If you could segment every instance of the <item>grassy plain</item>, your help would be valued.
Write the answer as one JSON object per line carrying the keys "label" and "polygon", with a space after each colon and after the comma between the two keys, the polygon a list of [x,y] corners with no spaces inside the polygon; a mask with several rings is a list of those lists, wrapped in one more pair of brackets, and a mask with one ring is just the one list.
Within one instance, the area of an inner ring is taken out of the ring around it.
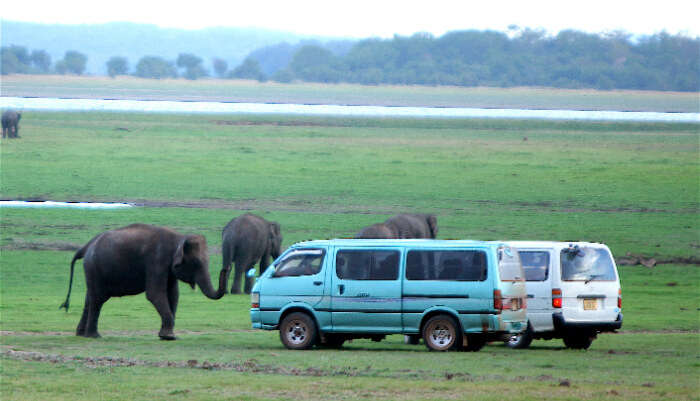
{"label": "grassy plain", "polygon": [[606,110],[673,112],[700,112],[700,100],[697,93],[619,90],[606,91],[586,89],[577,90],[524,87],[517,88],[421,86],[371,86],[348,84],[279,83],[236,80],[202,79],[194,81],[179,79],[158,80],[129,77],[110,78],[102,77],[27,75],[5,75],[0,83],[1,96],[131,99],[148,100],[171,100],[321,104],[412,106],[542,109]]}
{"label": "grassy plain", "polygon": [[19,139],[0,141],[0,174],[2,199],[128,201],[147,205],[127,210],[104,211],[1,209],[0,258],[1,398],[5,400],[94,399],[396,399],[698,399],[700,361],[700,271],[697,265],[666,264],[650,269],[637,266],[621,266],[625,323],[620,334],[599,336],[589,351],[565,350],[560,341],[535,341],[531,350],[516,352],[494,343],[478,353],[428,353],[423,346],[406,346],[399,335],[382,342],[354,341],[341,350],[286,351],[275,332],[250,331],[247,296],[228,296],[214,302],[183,285],[176,326],[177,342],[158,341],[159,316],[143,296],[112,299],[105,305],[100,322],[101,340],[88,340],[71,335],[81,313],[85,282],[78,268],[70,312],[57,311],[66,294],[71,251],[62,251],[82,244],[101,231],[139,221],[205,234],[210,245],[212,274],[220,269],[220,229],[233,217],[248,209],[282,223],[285,246],[304,239],[351,236],[362,227],[399,212],[420,211],[438,214],[441,238],[589,240],[607,242],[618,257],[628,252],[664,259],[697,258],[700,247],[698,212],[700,135],[697,124],[656,124],[475,120],[297,118],[284,117],[25,112]]}

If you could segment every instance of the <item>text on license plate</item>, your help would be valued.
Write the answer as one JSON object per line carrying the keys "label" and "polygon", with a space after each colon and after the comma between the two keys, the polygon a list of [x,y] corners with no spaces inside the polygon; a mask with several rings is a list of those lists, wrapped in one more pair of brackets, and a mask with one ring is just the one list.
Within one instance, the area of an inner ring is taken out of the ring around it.
{"label": "text on license plate", "polygon": [[596,310],[597,308],[597,299],[584,299],[583,302],[583,306],[584,310]]}

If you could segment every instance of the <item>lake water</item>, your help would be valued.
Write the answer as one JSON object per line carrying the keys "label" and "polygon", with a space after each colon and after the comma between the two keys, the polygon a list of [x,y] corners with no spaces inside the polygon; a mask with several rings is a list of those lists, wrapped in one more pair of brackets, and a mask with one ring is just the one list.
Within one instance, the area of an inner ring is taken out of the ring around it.
{"label": "lake water", "polygon": [[69,202],[47,201],[26,201],[4,200],[0,200],[0,208],[64,208],[87,209],[119,209],[132,207],[132,205],[127,203],[106,203],[84,202]]}
{"label": "lake water", "polygon": [[414,107],[360,106],[289,104],[209,102],[155,101],[92,99],[36,98],[8,97],[0,97],[0,108],[11,108],[25,110],[64,111],[90,111],[170,113],[277,114],[323,116],[376,117],[419,117],[442,118],[500,118],[523,119],[576,120],[671,122],[683,122],[700,123],[700,113],[621,112],[617,111],[549,110],[504,109]]}

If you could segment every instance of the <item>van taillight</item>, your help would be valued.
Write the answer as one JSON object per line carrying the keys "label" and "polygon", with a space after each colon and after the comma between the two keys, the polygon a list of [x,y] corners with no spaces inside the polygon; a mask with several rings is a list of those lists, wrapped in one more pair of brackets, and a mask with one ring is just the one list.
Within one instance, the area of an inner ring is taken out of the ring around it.
{"label": "van taillight", "polygon": [[259,292],[254,292],[252,293],[251,294],[251,308],[259,308],[259,302],[260,296]]}
{"label": "van taillight", "polygon": [[555,289],[557,288],[553,289],[552,290],[552,307],[555,308],[561,308],[562,306],[562,293],[561,289]]}
{"label": "van taillight", "polygon": [[503,309],[503,303],[501,290],[497,289],[493,291],[493,298],[494,308],[496,311],[496,313],[500,313]]}
{"label": "van taillight", "polygon": [[617,303],[617,307],[621,309],[622,302],[621,289],[622,288],[618,289],[618,296]]}

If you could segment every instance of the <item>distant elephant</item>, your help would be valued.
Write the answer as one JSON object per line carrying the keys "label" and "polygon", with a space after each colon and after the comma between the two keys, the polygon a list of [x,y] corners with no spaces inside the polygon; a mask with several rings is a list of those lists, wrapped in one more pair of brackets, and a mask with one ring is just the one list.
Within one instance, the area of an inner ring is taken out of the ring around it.
{"label": "distant elephant", "polygon": [[435,239],[438,231],[437,220],[436,216],[429,214],[400,214],[386,220],[385,222],[376,224],[366,227],[356,234],[355,238],[374,239],[403,239],[418,238]]}
{"label": "distant elephant", "polygon": [[15,138],[19,138],[18,131],[18,124],[21,118],[21,113],[11,110],[7,110],[3,112],[1,119],[2,127],[2,137]]}
{"label": "distant elephant", "polygon": [[[282,238],[280,225],[275,222],[271,222],[253,214],[247,213],[230,221],[224,228],[222,232],[222,245],[223,269],[230,270],[232,261],[235,263],[234,280],[231,289],[231,293],[240,293],[241,278],[259,261],[259,273],[261,273],[270,265],[271,259],[275,259],[280,255]],[[244,293],[250,293],[254,278],[245,276]]]}
{"label": "distant elephant", "polygon": [[133,224],[122,228],[107,231],[96,236],[76,252],[72,260],[68,295],[61,307],[68,311],[75,261],[84,258],[84,264],[87,292],[82,316],[76,330],[77,336],[100,338],[97,327],[101,307],[109,298],[130,295],[135,295],[145,291],[147,299],[152,303],[161,317],[162,322],[159,337],[165,340],[175,340],[173,329],[179,294],[178,279],[189,284],[193,289],[196,283],[206,297],[213,299],[219,299],[225,294],[230,270],[223,269],[220,273],[218,290],[213,289],[209,273],[209,263],[206,240],[202,235],[183,235],[168,228],[142,224]]}
{"label": "distant elephant", "polygon": [[359,232],[355,236],[356,239],[387,239],[398,238],[396,233],[393,232],[386,224],[382,223],[378,223],[364,228]]}

